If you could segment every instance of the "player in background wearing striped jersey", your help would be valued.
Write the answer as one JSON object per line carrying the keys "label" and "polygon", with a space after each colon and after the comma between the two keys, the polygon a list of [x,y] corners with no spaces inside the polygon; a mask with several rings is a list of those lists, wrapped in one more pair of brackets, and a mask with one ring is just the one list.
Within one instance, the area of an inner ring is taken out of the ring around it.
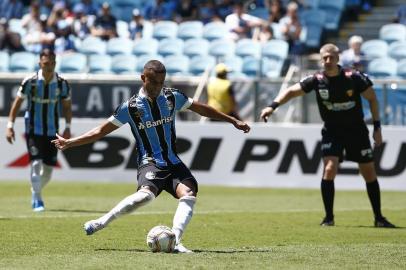
{"label": "player in background wearing striped jersey", "polygon": [[130,125],[136,143],[138,156],[138,191],[122,200],[108,213],[97,219],[86,222],[84,226],[86,233],[90,235],[104,228],[112,221],[121,215],[129,213],[153,200],[163,189],[180,201],[173,220],[173,230],[176,236],[176,242],[175,251],[182,253],[188,253],[192,252],[181,244],[181,238],[192,216],[198,190],[198,183],[190,171],[183,163],[178,156],[176,150],[175,116],[176,112],[188,109],[208,118],[214,118],[231,123],[238,129],[247,133],[251,129],[247,124],[233,117],[220,112],[205,104],[200,103],[186,96],[178,90],[164,87],[166,72],[165,66],[157,60],[152,60],[145,64],[142,76],[143,85],[139,92],[117,108],[115,112],[106,122],[82,135],[70,139],[66,139],[59,136],[53,142],[57,148],[64,150],[68,148],[94,142],[127,123]]}
{"label": "player in background wearing striped jersey", "polygon": [[40,69],[35,74],[24,79],[19,89],[10,111],[6,134],[7,141],[12,144],[15,139],[14,122],[24,100],[27,100],[27,108],[25,112],[25,132],[27,147],[31,163],[31,177],[32,205],[33,211],[37,212],[44,211],[44,203],[42,197],[41,192],[44,187],[50,180],[53,168],[57,162],[57,150],[51,142],[55,137],[59,130],[59,124],[60,106],[65,118],[65,129],[62,136],[65,138],[70,138],[70,128],[72,115],[71,106],[71,91],[68,82],[55,72],[55,53],[47,49],[41,52],[39,62]]}

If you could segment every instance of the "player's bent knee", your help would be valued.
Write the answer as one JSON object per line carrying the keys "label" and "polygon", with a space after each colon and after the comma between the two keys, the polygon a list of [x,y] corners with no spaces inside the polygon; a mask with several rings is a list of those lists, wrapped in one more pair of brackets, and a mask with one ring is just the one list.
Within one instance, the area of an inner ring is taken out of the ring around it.
{"label": "player's bent knee", "polygon": [[42,161],[40,160],[34,160],[31,162],[32,174],[35,175],[40,175],[42,167]]}

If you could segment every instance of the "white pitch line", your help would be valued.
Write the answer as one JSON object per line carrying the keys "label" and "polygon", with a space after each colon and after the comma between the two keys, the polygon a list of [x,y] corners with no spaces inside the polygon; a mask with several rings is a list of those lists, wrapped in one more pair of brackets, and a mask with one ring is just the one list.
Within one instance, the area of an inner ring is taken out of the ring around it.
{"label": "white pitch line", "polygon": [[[101,216],[103,213],[90,213],[92,212],[84,213],[75,213],[74,211],[70,212],[66,210],[65,214],[57,214],[53,215],[52,213],[47,211],[30,215],[18,215],[4,216],[0,215],[0,219],[17,219],[40,218],[46,218],[50,219],[55,218],[74,218],[78,217]],[[291,209],[289,210],[260,211],[252,211],[230,210],[221,210],[199,211],[195,211],[194,215],[226,214],[258,214],[281,213],[308,212],[320,212],[323,210],[315,209]],[[156,211],[140,212],[136,212],[129,215],[159,215],[166,214],[170,215],[174,214],[175,209],[174,211]],[[336,212],[363,211],[368,211],[370,210],[369,206],[364,208],[350,208],[336,209]],[[397,211],[406,210],[406,208],[391,208],[382,210],[393,210]]]}

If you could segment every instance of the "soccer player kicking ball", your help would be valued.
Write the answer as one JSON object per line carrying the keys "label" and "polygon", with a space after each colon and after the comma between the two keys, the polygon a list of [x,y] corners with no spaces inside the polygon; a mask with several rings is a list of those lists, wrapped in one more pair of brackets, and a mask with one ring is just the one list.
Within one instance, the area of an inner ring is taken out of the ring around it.
{"label": "soccer player kicking ball", "polygon": [[190,171],[179,158],[176,152],[175,113],[188,109],[206,117],[219,119],[233,124],[236,128],[245,132],[249,132],[250,128],[247,124],[232,117],[217,111],[211,107],[193,100],[177,90],[163,87],[166,74],[165,66],[157,60],[151,60],[145,64],[142,76],[143,85],[139,92],[117,108],[115,112],[106,122],[82,135],[69,139],[65,139],[57,135],[57,139],[52,141],[58,149],[62,150],[96,141],[127,123],[129,124],[136,141],[138,156],[138,191],[122,200],[109,212],[98,219],[89,221],[84,224],[84,228],[88,236],[102,229],[119,216],[129,213],[150,202],[164,190],[180,201],[173,219],[173,230],[176,236],[176,242],[175,251],[182,253],[188,253],[192,252],[181,244],[181,238],[192,216],[198,190],[198,183]]}
{"label": "soccer player kicking ball", "polygon": [[338,165],[343,159],[344,149],[346,159],[358,163],[360,172],[366,183],[367,192],[371,203],[375,218],[374,225],[378,227],[395,228],[381,213],[380,190],[373,160],[373,154],[366,125],[364,121],[361,100],[361,96],[369,102],[370,108],[374,123],[373,138],[377,147],[382,143],[382,138],[379,114],[378,102],[370,80],[366,75],[358,71],[349,69],[343,69],[338,65],[339,57],[339,50],[334,44],[326,44],[320,50],[323,70],[302,80],[278,94],[272,104],[262,110],[261,117],[265,122],[278,106],[283,104],[295,97],[301,96],[314,90],[316,94],[319,111],[324,123],[322,131],[322,149],[324,167],[321,185],[321,192],[326,214],[320,225],[325,226],[334,226],[333,204],[335,191],[334,184],[334,179],[337,173]]}

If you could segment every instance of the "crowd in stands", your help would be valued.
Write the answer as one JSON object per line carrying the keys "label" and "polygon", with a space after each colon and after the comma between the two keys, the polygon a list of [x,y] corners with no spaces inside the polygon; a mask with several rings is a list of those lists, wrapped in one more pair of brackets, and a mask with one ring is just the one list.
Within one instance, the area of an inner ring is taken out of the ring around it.
{"label": "crowd in stands", "polygon": [[[272,39],[275,35],[272,23],[279,23],[282,38],[287,40],[295,52],[300,45],[300,36],[302,28],[298,15],[298,10],[307,7],[303,1],[291,1],[275,0],[253,1],[213,0],[206,1],[192,0],[170,0],[136,1],[139,5],[128,5],[135,8],[130,10],[126,9],[126,14],[131,11],[131,16],[117,17],[121,14],[114,9],[114,1],[106,2],[87,0],[76,1],[48,0],[29,1],[25,0],[2,0],[0,7],[1,28],[0,49],[13,52],[24,50],[37,53],[43,48],[54,48],[57,53],[76,50],[75,38],[81,40],[90,35],[106,40],[119,36],[116,23],[120,20],[127,20],[129,37],[134,40],[142,37],[144,22],[173,21],[180,23],[186,21],[200,21],[204,24],[215,21],[225,22],[230,32],[229,37],[235,41],[244,38],[252,38],[262,42]],[[247,7],[251,10],[255,8],[262,11],[262,15],[258,17],[247,13]]]}
{"label": "crowd in stands", "polygon": [[[289,54],[303,54],[310,48],[318,51],[324,29],[337,30],[346,0],[328,1],[290,0],[253,0],[249,1],[227,0],[150,0],[28,0],[1,0],[0,5],[0,50],[9,53],[27,51],[36,54],[45,48],[50,48],[60,55],[78,51],[82,53],[81,46],[91,36],[106,42],[119,37],[131,41],[135,44],[145,38],[154,38],[161,42],[162,38],[151,34],[160,22],[172,21],[177,27],[186,22],[197,22],[205,26],[218,21],[214,28],[225,28],[224,33],[216,29],[218,36],[205,37],[211,46],[218,39],[226,39],[236,43],[249,39],[256,42],[262,46],[262,52],[270,40],[283,40],[288,44]],[[354,65],[360,68],[366,64],[361,61],[361,37],[353,37],[349,42],[349,49],[342,54],[342,65]],[[396,15],[395,22],[405,23],[406,5],[402,5]],[[355,1],[366,11],[371,7],[368,0]],[[189,37],[181,37],[175,36],[186,41]],[[157,52],[165,57],[167,53]],[[320,7],[313,6],[316,1]],[[251,56],[259,57],[254,52]],[[331,23],[334,18],[334,23],[331,29]],[[328,13],[334,9],[336,13]],[[218,57],[214,52],[212,56]],[[241,57],[248,56],[243,53]]]}

